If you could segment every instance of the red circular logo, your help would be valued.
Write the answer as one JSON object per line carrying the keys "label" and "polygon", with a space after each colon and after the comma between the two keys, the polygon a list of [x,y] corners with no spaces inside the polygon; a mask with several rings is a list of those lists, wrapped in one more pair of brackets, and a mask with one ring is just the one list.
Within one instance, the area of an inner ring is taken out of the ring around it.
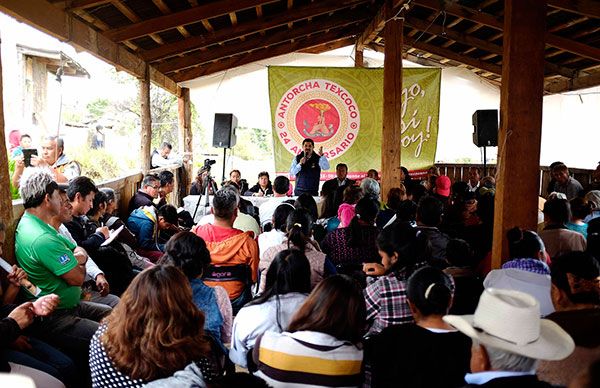
{"label": "red circular logo", "polygon": [[327,141],[338,131],[340,123],[340,115],[336,108],[328,101],[321,99],[312,99],[302,104],[298,110],[295,119],[296,129],[302,138],[312,138],[316,143]]}

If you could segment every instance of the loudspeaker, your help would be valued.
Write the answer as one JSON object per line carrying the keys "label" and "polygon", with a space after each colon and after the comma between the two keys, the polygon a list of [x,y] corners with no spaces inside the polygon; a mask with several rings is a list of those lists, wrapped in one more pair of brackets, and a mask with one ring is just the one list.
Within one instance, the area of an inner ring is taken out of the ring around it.
{"label": "loudspeaker", "polygon": [[236,139],[235,130],[237,126],[237,119],[235,115],[231,114],[220,113],[216,113],[214,121],[213,142],[213,147],[220,148],[230,148],[234,147],[236,143]]}
{"label": "loudspeaker", "polygon": [[474,127],[473,142],[477,147],[492,146],[497,146],[498,138],[498,110],[476,110],[472,117],[472,123]]}

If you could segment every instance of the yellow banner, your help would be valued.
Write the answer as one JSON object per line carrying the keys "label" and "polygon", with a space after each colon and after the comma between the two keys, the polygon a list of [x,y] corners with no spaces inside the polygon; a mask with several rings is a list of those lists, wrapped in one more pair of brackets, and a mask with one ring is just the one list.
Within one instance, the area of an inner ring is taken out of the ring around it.
{"label": "yellow banner", "polygon": [[[293,156],[301,152],[301,144],[304,137],[313,139],[317,150],[322,147],[331,165],[330,171],[322,173],[321,179],[330,179],[335,176],[335,164],[347,163],[351,179],[362,179],[370,168],[380,171],[381,159],[381,141],[383,90],[383,69],[347,68],[279,67],[269,67],[269,88],[274,148],[275,166],[278,174],[288,173]],[[403,166],[411,170],[423,169],[433,165],[435,158],[438,128],[441,70],[428,68],[404,68],[403,72],[401,157]]]}

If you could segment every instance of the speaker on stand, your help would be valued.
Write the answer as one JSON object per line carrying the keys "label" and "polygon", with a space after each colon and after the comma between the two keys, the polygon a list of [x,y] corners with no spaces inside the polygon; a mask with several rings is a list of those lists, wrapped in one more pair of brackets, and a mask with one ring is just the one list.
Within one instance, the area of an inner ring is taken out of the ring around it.
{"label": "speaker on stand", "polygon": [[479,110],[475,111],[472,117],[472,123],[474,127],[473,140],[474,144],[478,147],[483,147],[483,152],[484,156],[483,161],[484,168],[483,169],[485,176],[487,173],[487,162],[486,147],[491,146],[497,146],[498,138],[498,110],[494,109],[492,110]]}
{"label": "speaker on stand", "polygon": [[226,150],[235,146],[236,142],[236,136],[235,132],[237,125],[237,119],[235,115],[228,113],[215,113],[213,136],[213,147],[218,148],[224,148],[223,161],[222,181],[225,181]]}

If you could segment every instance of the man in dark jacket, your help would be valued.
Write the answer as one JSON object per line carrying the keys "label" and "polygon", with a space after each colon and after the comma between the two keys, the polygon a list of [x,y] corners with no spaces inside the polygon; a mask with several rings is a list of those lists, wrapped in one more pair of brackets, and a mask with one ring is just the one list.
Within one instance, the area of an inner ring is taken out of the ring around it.
{"label": "man in dark jacket", "polygon": [[134,210],[144,206],[154,206],[154,199],[158,198],[161,185],[159,177],[153,174],[150,174],[145,176],[142,182],[142,186],[131,199],[128,206],[128,213],[131,214]]}
{"label": "man in dark jacket", "polygon": [[446,247],[450,238],[437,228],[441,224],[444,206],[440,200],[432,196],[428,196],[421,199],[418,205],[417,212],[417,229],[426,236],[431,246],[431,251],[432,265],[440,267],[445,267]]}
{"label": "man in dark jacket", "polygon": [[336,178],[329,180],[325,181],[322,187],[322,193],[331,193],[335,192],[339,188],[343,188],[354,185],[355,181],[347,178],[348,168],[345,163],[339,163],[336,167]]}
{"label": "man in dark jacket", "polygon": [[326,170],[330,168],[329,162],[324,155],[322,146],[319,150],[318,154],[314,152],[314,141],[309,138],[303,140],[302,146],[304,151],[294,157],[290,170],[290,175],[296,176],[296,182],[294,195],[298,196],[305,192],[313,196],[317,196],[319,186],[321,170]]}

